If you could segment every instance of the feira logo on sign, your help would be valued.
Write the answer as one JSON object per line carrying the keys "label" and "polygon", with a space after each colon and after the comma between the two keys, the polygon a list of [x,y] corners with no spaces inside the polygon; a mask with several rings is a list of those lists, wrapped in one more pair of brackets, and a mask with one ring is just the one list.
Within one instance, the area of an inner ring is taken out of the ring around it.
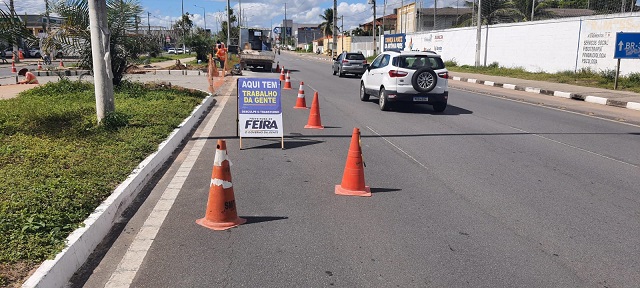
{"label": "feira logo on sign", "polygon": [[281,106],[281,84],[278,79],[260,78],[239,78],[238,83],[238,128],[240,140],[240,146],[242,149],[242,137],[282,137],[282,147],[284,148],[283,135],[282,111]]}
{"label": "feira logo on sign", "polygon": [[405,46],[406,36],[403,32],[398,34],[394,34],[384,35],[384,51],[390,50],[404,50]]}

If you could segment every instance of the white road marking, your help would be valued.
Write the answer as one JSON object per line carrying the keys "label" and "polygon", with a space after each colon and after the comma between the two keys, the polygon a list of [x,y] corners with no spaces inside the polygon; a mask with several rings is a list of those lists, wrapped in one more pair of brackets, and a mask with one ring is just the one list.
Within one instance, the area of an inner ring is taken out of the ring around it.
{"label": "white road marking", "polygon": [[556,140],[534,133],[528,132],[528,131],[511,126],[507,125],[508,126],[513,129],[524,133],[544,139],[552,142],[584,152],[604,158],[610,160],[631,166],[635,168],[640,168],[640,166],[630,163],[619,160],[611,157],[582,148],[569,144]]}
{"label": "white road marking", "polygon": [[391,145],[412,160],[422,167],[426,169],[428,169],[427,167],[412,156],[410,155],[401,148],[386,138],[370,127],[368,126],[365,127],[368,129]]}
{"label": "white road marking", "polygon": [[[141,228],[114,272],[104,287],[113,288],[131,287],[130,286],[158,232],[162,224],[180,191],[189,173],[193,167],[206,142],[206,139],[194,140],[194,144],[185,160],[179,168],[176,174],[170,182]],[[218,106],[202,131],[195,137],[205,136],[209,135],[221,114],[229,98],[237,96],[232,95],[228,96],[223,96]],[[226,95],[228,95],[234,87],[234,85],[230,85]]]}

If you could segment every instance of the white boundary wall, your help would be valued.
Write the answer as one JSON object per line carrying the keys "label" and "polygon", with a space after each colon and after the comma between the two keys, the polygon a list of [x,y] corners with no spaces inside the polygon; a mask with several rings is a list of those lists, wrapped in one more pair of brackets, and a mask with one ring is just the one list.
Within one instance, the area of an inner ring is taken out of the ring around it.
{"label": "white boundary wall", "polygon": [[[640,12],[613,14],[586,17],[555,19],[551,20],[493,25],[489,26],[489,33],[487,42],[487,26],[482,26],[482,35],[481,64],[497,62],[502,67],[521,67],[530,72],[546,72],[575,71],[589,67],[592,71],[615,70],[617,62],[613,57],[616,47],[615,42],[616,32],[640,32]],[[443,60],[454,60],[460,65],[475,65],[476,35],[477,31],[475,27],[466,27],[445,30],[424,32],[407,35],[406,50],[430,50],[442,55]],[[625,75],[631,73],[640,73],[640,59],[622,59],[620,74]]]}

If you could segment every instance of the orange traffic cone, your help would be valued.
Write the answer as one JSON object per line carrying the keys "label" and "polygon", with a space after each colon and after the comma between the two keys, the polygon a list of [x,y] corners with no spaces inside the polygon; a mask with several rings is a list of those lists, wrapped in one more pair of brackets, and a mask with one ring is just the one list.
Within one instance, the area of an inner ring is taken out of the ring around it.
{"label": "orange traffic cone", "polygon": [[12,62],[11,73],[17,73],[17,68],[16,70],[15,62]]}
{"label": "orange traffic cone", "polygon": [[18,51],[18,53],[19,57],[17,57],[21,60],[24,60],[24,55],[22,51]]}
{"label": "orange traffic cone", "polygon": [[285,77],[284,70],[285,70],[284,65],[280,71],[280,76],[279,80],[281,81],[285,81]]}
{"label": "orange traffic cone", "polygon": [[341,184],[335,186],[335,194],[339,195],[371,197],[370,187],[365,185],[363,161],[360,143],[360,132],[358,128],[354,128],[345,167]]}
{"label": "orange traffic cone", "polygon": [[59,68],[65,68],[65,67],[62,60],[60,60],[59,64]]}
{"label": "orange traffic cone", "polygon": [[288,90],[292,89],[291,83],[290,80],[290,74],[288,70],[287,72],[286,79],[283,89]]}
{"label": "orange traffic cone", "polygon": [[324,129],[324,128],[321,123],[320,110],[318,98],[318,92],[315,92],[309,116],[307,125],[304,126],[304,128],[309,129]]}
{"label": "orange traffic cone", "polygon": [[298,93],[296,105],[292,108],[303,109],[307,109],[306,105],[306,101],[303,88],[304,82],[300,82],[299,91]]}
{"label": "orange traffic cone", "polygon": [[277,62],[276,71],[275,72],[279,73],[280,71],[279,61]]}
{"label": "orange traffic cone", "polygon": [[196,223],[202,226],[215,230],[225,230],[243,224],[246,220],[237,216],[233,187],[230,170],[230,161],[226,149],[226,144],[225,140],[218,140],[217,147],[215,154],[214,163],[205,217],[197,220]]}
{"label": "orange traffic cone", "polygon": [[42,70],[43,69],[41,63],[40,59],[39,61],[38,59],[38,65],[37,70]]}

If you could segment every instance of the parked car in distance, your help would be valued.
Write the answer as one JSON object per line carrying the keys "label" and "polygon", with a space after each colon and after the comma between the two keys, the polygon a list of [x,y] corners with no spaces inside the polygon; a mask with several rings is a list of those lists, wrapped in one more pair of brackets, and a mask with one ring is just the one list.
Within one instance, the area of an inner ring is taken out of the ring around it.
{"label": "parked car in distance", "polygon": [[170,54],[177,54],[177,52],[176,48],[168,48],[167,53]]}
{"label": "parked car in distance", "polygon": [[364,55],[362,53],[343,52],[339,56],[335,58],[332,67],[333,76],[334,75],[338,74],[339,77],[342,77],[346,74],[352,74],[360,76],[366,71],[366,67],[367,61]]}
{"label": "parked car in distance", "polygon": [[41,56],[40,48],[38,47],[31,47],[30,49],[29,47],[28,53],[29,57],[38,58],[42,57]]}
{"label": "parked car in distance", "polygon": [[367,102],[370,96],[378,97],[380,109],[384,111],[389,110],[392,103],[423,104],[430,104],[436,112],[442,112],[446,109],[448,98],[448,72],[440,56],[433,52],[405,51],[385,51],[377,56],[367,68],[361,79],[360,90],[360,99]]}

